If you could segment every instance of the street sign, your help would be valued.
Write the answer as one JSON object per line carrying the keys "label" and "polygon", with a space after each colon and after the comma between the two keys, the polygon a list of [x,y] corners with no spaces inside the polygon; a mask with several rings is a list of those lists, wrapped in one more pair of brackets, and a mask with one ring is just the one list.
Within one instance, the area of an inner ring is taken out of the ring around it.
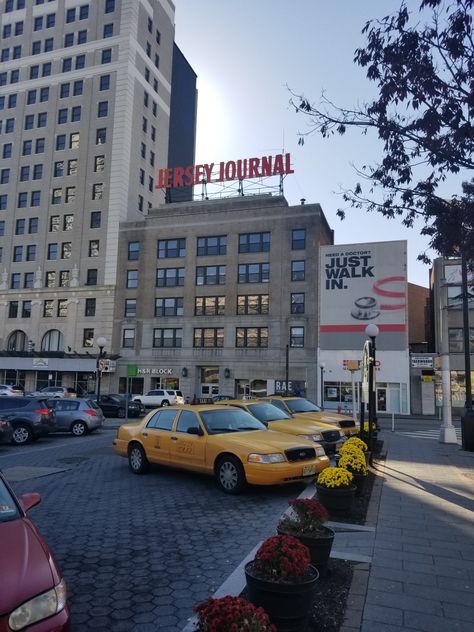
{"label": "street sign", "polygon": [[97,367],[99,372],[106,373],[110,373],[115,372],[116,368],[116,362],[117,361],[106,358],[100,358],[97,363]]}

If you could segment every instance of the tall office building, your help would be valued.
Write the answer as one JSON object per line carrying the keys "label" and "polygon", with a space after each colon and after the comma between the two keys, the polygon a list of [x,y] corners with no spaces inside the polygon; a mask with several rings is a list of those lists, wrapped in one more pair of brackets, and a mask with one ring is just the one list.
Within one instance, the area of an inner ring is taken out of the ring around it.
{"label": "tall office building", "polygon": [[[167,157],[186,153],[194,158],[196,76],[174,42],[174,5],[168,0],[0,0],[0,350],[0,382],[21,382],[28,388],[38,388],[48,382],[86,385],[95,370],[96,337],[100,335],[112,340],[116,276],[120,264],[119,223],[142,220],[150,208],[164,202],[163,193],[155,188],[155,172],[159,166],[173,165]],[[187,121],[187,126],[175,125],[174,137],[169,137],[171,110],[176,109],[175,119]]]}

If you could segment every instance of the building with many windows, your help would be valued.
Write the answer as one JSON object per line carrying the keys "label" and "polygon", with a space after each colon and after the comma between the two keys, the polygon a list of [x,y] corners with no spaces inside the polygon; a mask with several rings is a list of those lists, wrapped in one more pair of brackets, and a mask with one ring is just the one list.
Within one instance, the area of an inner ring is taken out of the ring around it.
{"label": "building with many windows", "polygon": [[262,195],[218,200],[162,205],[152,210],[144,220],[121,224],[119,248],[126,255],[117,277],[116,308],[112,348],[118,355],[115,373],[109,375],[104,388],[139,393],[158,387],[180,388],[187,397],[209,398],[214,395],[257,396],[284,390],[287,375],[290,389],[316,397],[317,367],[318,266],[320,245],[333,243],[333,235],[319,204],[289,206],[283,196]]}
{"label": "building with many windows", "polygon": [[174,43],[174,6],[167,0],[3,0],[0,9],[0,382],[20,382],[31,390],[49,382],[88,387],[94,378],[97,334],[112,340],[116,282],[120,264],[119,227],[122,222],[142,220],[151,209],[164,201],[164,193],[154,187],[157,168],[194,155],[196,103],[195,74]]}

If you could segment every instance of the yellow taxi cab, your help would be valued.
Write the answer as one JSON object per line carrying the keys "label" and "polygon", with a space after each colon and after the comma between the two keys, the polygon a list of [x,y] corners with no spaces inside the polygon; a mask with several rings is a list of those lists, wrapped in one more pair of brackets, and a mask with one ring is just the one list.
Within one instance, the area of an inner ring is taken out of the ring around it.
{"label": "yellow taxi cab", "polygon": [[153,410],[141,421],[121,425],[113,443],[116,454],[127,458],[132,472],[139,474],[144,473],[152,463],[195,471],[215,476],[220,487],[226,493],[235,494],[241,491],[246,483],[258,485],[286,484],[310,480],[330,464],[323,448],[308,440],[271,430],[246,411],[217,404],[205,405],[180,405]]}
{"label": "yellow taxi cab", "polygon": [[324,410],[309,400],[299,396],[291,396],[271,395],[263,398],[286,412],[300,416],[319,422],[326,423],[339,428],[347,437],[359,434],[360,430],[360,424],[355,422],[353,418],[349,416]]}
{"label": "yellow taxi cab", "polygon": [[219,404],[226,404],[232,406],[237,407],[250,413],[270,429],[311,440],[322,446],[327,453],[333,453],[338,451],[341,445],[345,442],[346,438],[340,430],[329,424],[324,424],[305,417],[288,413],[268,401],[260,399],[244,400],[229,399],[227,400],[220,400]]}

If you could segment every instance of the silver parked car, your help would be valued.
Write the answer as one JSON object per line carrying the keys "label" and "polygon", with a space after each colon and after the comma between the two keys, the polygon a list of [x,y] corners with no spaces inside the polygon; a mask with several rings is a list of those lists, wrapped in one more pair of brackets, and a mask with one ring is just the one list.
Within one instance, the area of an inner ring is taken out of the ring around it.
{"label": "silver parked car", "polygon": [[104,416],[102,411],[94,401],[90,399],[76,398],[53,398],[48,400],[48,404],[56,411],[56,425],[53,432],[70,432],[75,436],[82,436],[99,428],[104,424]]}

